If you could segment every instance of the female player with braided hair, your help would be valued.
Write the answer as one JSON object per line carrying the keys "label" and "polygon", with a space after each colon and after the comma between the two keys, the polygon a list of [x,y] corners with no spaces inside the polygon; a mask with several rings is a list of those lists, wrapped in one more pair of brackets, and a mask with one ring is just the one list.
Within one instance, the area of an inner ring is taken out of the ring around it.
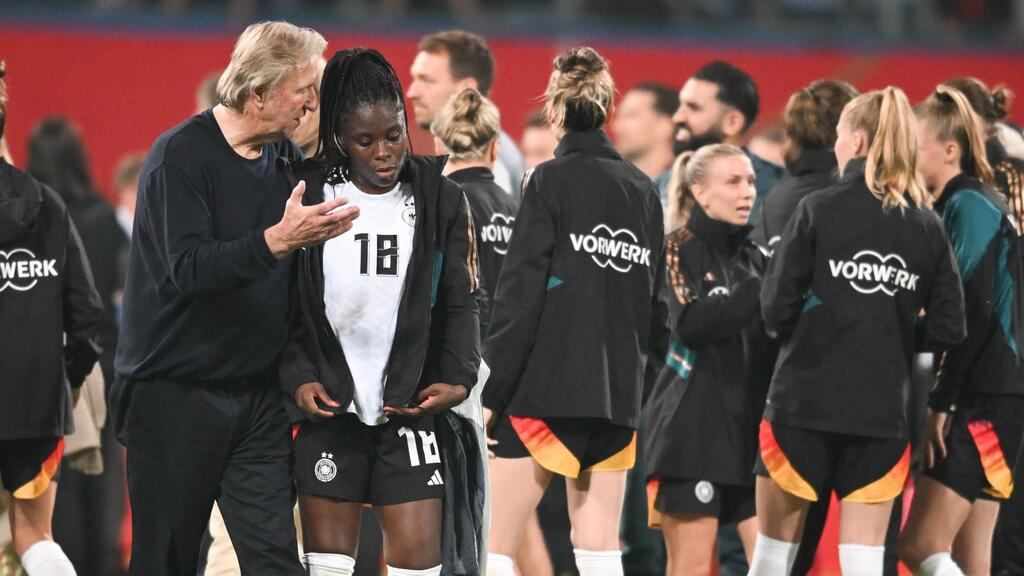
{"label": "female player with braided hair", "polygon": [[321,90],[321,122],[316,156],[294,168],[295,175],[306,184],[305,201],[312,203],[343,196],[360,208],[360,216],[351,233],[304,251],[298,258],[291,339],[282,359],[281,374],[294,426],[295,475],[304,530],[305,562],[311,576],[351,575],[359,537],[360,514],[365,503],[374,506],[383,530],[389,576],[437,576],[441,569],[442,500],[445,490],[434,416],[462,402],[476,381],[479,364],[476,246],[468,205],[460,187],[441,175],[445,159],[410,155],[402,88],[390,64],[377,51],[358,48],[337,52],[326,65]]}
{"label": "female player with braided hair", "polygon": [[1014,490],[1012,476],[1021,443],[1024,408],[1024,368],[1021,363],[1024,280],[1013,217],[1003,198],[993,189],[994,175],[985,153],[984,125],[963,93],[945,84],[917,107],[919,151],[918,169],[934,199],[958,261],[966,298],[968,335],[963,344],[945,354],[930,399],[922,446],[926,469],[918,484],[905,530],[900,537],[901,558],[922,575],[989,574],[992,537],[1001,502],[1008,500]]}

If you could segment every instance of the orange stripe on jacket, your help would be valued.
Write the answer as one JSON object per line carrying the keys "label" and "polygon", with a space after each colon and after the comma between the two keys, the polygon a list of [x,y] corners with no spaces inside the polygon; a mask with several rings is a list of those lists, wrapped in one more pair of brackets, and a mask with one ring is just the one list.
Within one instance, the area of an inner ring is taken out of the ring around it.
{"label": "orange stripe on jacket", "polygon": [[880,503],[894,499],[902,492],[909,472],[911,452],[909,442],[901,458],[884,476],[868,485],[861,488],[846,496],[843,501],[862,503]]}
{"label": "orange stripe on jacket", "polygon": [[510,421],[517,434],[532,456],[545,469],[570,478],[577,478],[580,472],[580,462],[556,436],[542,419],[510,416]]}
{"label": "orange stripe on jacket", "polygon": [[793,495],[808,501],[818,501],[818,495],[812,486],[796,471],[779,445],[774,435],[770,421],[762,420],[759,431],[760,453],[771,478],[784,490]]}
{"label": "orange stripe on jacket", "polygon": [[977,447],[986,478],[990,486],[983,489],[988,495],[1007,500],[1011,495],[1014,487],[1012,473],[1007,463],[998,437],[991,422],[985,421],[974,421],[967,424],[969,430]]}
{"label": "orange stripe on jacket", "polygon": [[41,466],[40,472],[33,480],[17,489],[12,494],[14,498],[25,500],[29,500],[37,498],[45,492],[59,469],[60,464],[64,450],[65,444],[64,438],[61,438],[56,447],[46,459]]}

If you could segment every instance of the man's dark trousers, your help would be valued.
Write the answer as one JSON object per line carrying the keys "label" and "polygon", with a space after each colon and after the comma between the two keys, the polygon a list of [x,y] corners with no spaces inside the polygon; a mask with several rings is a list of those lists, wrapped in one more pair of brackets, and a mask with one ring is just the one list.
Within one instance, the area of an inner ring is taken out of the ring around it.
{"label": "man's dark trousers", "polygon": [[291,473],[289,428],[276,379],[269,375],[258,378],[219,383],[154,380],[128,383],[130,397],[122,434],[127,448],[128,478],[133,519],[131,576],[195,576],[200,547],[214,501],[218,501],[244,576],[301,576],[304,572],[298,560],[293,514],[294,492]]}

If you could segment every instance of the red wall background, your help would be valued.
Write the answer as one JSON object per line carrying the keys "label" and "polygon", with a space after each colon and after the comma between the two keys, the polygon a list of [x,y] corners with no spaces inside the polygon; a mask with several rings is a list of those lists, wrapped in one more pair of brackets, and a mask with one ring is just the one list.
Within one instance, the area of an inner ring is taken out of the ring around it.
{"label": "red wall background", "polygon": [[[107,195],[114,165],[123,154],[147,149],[155,137],[193,112],[196,86],[207,74],[226,65],[235,37],[230,33],[196,33],[16,26],[0,24],[0,58],[7,61],[9,96],[7,138],[16,163],[24,165],[27,138],[33,124],[47,114],[62,114],[79,125],[89,153],[96,182]],[[775,119],[791,92],[823,76],[844,78],[863,90],[897,83],[915,101],[925,97],[939,81],[954,75],[974,75],[989,83],[1005,82],[1024,93],[1024,59],[1019,54],[978,52],[829,50],[780,47],[603,42],[595,38],[581,38],[578,43],[589,43],[610,60],[620,92],[644,80],[660,80],[676,88],[701,64],[715,58],[727,59],[750,72],[759,85],[762,97],[761,127]],[[503,110],[505,129],[517,137],[524,117],[540,100],[554,55],[568,44],[536,39],[492,37],[490,41],[498,62],[497,79],[491,96]],[[373,46],[385,53],[408,83],[408,68],[415,54],[416,35],[375,36],[328,33],[328,53],[353,45]],[[423,131],[413,127],[414,143],[421,152],[429,149]]]}

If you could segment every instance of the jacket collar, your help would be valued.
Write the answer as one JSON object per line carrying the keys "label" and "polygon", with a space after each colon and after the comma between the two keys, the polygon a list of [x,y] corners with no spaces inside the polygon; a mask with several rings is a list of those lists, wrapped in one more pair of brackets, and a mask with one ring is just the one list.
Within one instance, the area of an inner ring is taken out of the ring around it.
{"label": "jacket collar", "polygon": [[790,174],[794,176],[801,176],[818,173],[831,173],[835,171],[837,167],[837,162],[833,150],[805,150],[791,163],[787,163],[786,167]]}
{"label": "jacket collar", "polygon": [[962,172],[957,175],[948,181],[940,195],[933,205],[934,209],[941,214],[944,210],[946,204],[958,191],[965,190],[974,190],[981,191],[984,185],[976,178],[965,172]]}
{"label": "jacket collar", "polygon": [[555,157],[559,158],[577,152],[582,152],[615,158],[621,158],[604,131],[599,129],[585,132],[569,131],[564,135],[555,151]]}
{"label": "jacket collar", "polygon": [[695,234],[701,240],[712,247],[730,253],[734,252],[747,237],[752,227],[748,225],[738,226],[714,219],[708,216],[700,206],[695,204],[686,227]]}
{"label": "jacket collar", "polygon": [[990,164],[994,167],[1001,162],[1005,160],[1009,157],[1008,153],[998,137],[994,136],[985,141],[986,156]]}
{"label": "jacket collar", "polygon": [[0,158],[0,242],[9,242],[19,237],[31,228],[36,221],[42,205],[42,192],[41,185],[27,174],[6,163],[4,159]]}
{"label": "jacket collar", "polygon": [[448,175],[449,179],[461,184],[468,182],[484,182],[493,183],[495,179],[494,173],[489,169],[485,167],[471,167],[452,172]]}
{"label": "jacket collar", "polygon": [[840,182],[847,183],[859,179],[864,181],[866,162],[866,157],[859,157],[849,160],[844,170]]}

